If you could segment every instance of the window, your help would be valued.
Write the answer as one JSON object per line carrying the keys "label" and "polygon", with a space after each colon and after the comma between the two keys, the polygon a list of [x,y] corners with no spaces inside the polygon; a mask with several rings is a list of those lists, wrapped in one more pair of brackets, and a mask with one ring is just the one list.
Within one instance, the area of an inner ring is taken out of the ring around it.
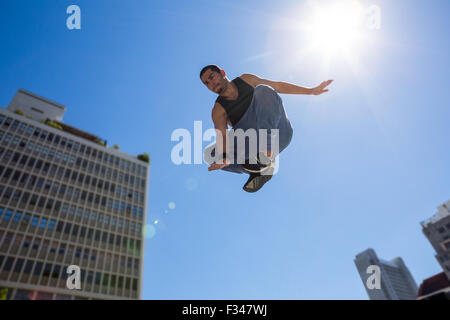
{"label": "window", "polygon": [[101,273],[97,272],[95,274],[95,283],[96,285],[100,285],[101,281]]}
{"label": "window", "polygon": [[3,178],[5,179],[9,179],[9,178],[11,175],[13,171],[11,170],[13,169],[7,168],[5,171]]}
{"label": "window", "polygon": [[27,173],[24,173],[21,178],[20,181],[20,183],[24,183],[24,185],[27,181],[29,176]]}
{"label": "window", "polygon": [[20,190],[16,190],[12,199],[12,200],[17,201],[19,200],[21,193],[21,191]]}
{"label": "window", "polygon": [[59,221],[57,225],[56,230],[58,232],[62,232],[64,224],[63,222]]}
{"label": "window", "polygon": [[70,234],[70,230],[72,225],[70,223],[66,223],[64,230],[64,233],[68,235]]}
{"label": "window", "polygon": [[37,226],[39,221],[39,217],[37,216],[33,216],[32,218],[31,225],[32,227],[36,227]]}
{"label": "window", "polygon": [[10,257],[8,258],[7,259],[3,268],[4,271],[10,271],[12,269],[13,261],[14,263],[14,258]]}
{"label": "window", "polygon": [[37,262],[35,266],[35,268],[33,274],[37,276],[39,276],[41,273],[43,265],[43,263],[39,262]]}
{"label": "window", "polygon": [[54,278],[58,278],[61,270],[61,267],[59,265],[55,265],[52,273],[52,277]]}
{"label": "window", "polygon": [[88,271],[87,281],[90,285],[93,281],[94,273],[93,271]]}
{"label": "window", "polygon": [[104,274],[103,277],[103,284],[104,286],[108,286],[109,279],[109,275],[108,274]]}
{"label": "window", "polygon": [[4,199],[10,199],[12,194],[12,190],[11,188],[7,188],[3,196]]}
{"label": "window", "polygon": [[31,218],[31,215],[29,213],[25,213],[25,215],[24,215],[22,223],[27,225],[29,222]]}
{"label": "window", "polygon": [[81,227],[80,232],[80,238],[84,238],[86,235],[86,227]]}
{"label": "window", "polygon": [[43,218],[42,218],[40,222],[40,223],[39,227],[45,229],[47,226],[47,219]]}
{"label": "window", "polygon": [[27,262],[25,266],[24,273],[26,274],[30,274],[32,270],[34,263],[34,261],[30,261],[32,260],[28,261]]}
{"label": "window", "polygon": [[24,259],[17,259],[14,269],[14,272],[19,273],[22,271],[22,268],[24,264]]}
{"label": "window", "polygon": [[50,263],[46,263],[44,268],[43,275],[43,276],[48,277],[49,277],[51,273],[52,265]]}
{"label": "window", "polygon": [[66,247],[66,245],[62,243],[61,242],[58,252],[59,255],[64,255]]}
{"label": "window", "polygon": [[11,209],[7,209],[9,210],[6,210],[6,212],[3,218],[4,220],[9,221],[11,218],[13,211]]}
{"label": "window", "polygon": [[50,230],[54,230],[56,222],[55,220],[50,220],[49,222],[48,229]]}
{"label": "window", "polygon": [[17,211],[14,216],[13,221],[15,222],[19,222],[22,216],[22,212]]}
{"label": "window", "polygon": [[45,203],[46,199],[45,197],[41,196],[39,200],[38,205],[39,207],[43,208]]}

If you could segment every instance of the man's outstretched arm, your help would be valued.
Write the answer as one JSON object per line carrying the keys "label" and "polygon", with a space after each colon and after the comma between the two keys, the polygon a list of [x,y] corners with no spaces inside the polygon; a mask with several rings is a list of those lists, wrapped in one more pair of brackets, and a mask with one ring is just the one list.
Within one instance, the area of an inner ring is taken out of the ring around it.
{"label": "man's outstretched arm", "polygon": [[319,86],[312,88],[308,88],[281,81],[274,81],[260,78],[252,74],[243,74],[240,78],[248,83],[254,87],[258,85],[263,84],[271,86],[276,92],[283,94],[294,94],[319,95],[323,93],[328,91],[328,89],[324,89],[334,80],[329,80],[322,82]]}

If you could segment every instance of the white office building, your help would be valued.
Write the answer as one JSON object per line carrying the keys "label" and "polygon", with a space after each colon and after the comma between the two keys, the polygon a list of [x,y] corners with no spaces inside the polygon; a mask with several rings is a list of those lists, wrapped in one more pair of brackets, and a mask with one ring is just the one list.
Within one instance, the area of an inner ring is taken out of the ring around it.
{"label": "white office building", "polygon": [[448,279],[450,280],[450,200],[436,208],[439,209],[431,218],[425,221],[421,222],[422,230],[425,235],[430,242],[436,253],[435,257],[445,273]]}
{"label": "white office building", "polygon": [[[17,93],[7,108],[0,108],[0,289],[10,299],[140,299],[142,295],[142,285],[144,238],[142,230],[146,223],[147,199],[150,166],[149,162],[107,146],[99,137],[63,123],[64,106],[21,89]],[[68,275],[66,271],[69,265],[79,266],[81,271],[81,289],[68,289],[66,284]]]}

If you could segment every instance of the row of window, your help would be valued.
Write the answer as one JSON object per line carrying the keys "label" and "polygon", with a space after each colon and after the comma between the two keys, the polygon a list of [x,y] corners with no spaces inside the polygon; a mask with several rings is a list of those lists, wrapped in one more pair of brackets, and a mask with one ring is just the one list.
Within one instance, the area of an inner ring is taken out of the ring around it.
{"label": "row of window", "polygon": [[[83,159],[79,157],[69,156],[66,154],[62,154],[46,147],[23,140],[24,141],[19,142],[19,149],[28,153],[20,157],[22,153],[15,152],[13,156],[13,150],[5,149],[4,147],[0,147],[0,156],[3,156],[3,162],[5,163],[12,157],[12,163],[19,163],[25,167],[26,163],[28,167],[33,168],[34,164],[40,164],[40,167],[36,166],[37,170],[44,166],[50,167],[50,163],[56,163],[64,165],[68,163],[70,167],[75,166],[82,171],[95,174],[98,176],[105,177],[110,180],[133,187],[143,189],[145,188],[145,180],[126,173],[121,172],[116,169],[111,169],[97,163]],[[42,160],[33,158],[29,156],[33,151],[45,159],[49,160],[51,162],[45,162]],[[1,143],[5,144],[6,137]],[[14,147],[15,140],[13,140],[13,145],[10,147]],[[0,133],[0,141],[1,139],[1,131]],[[52,164],[56,168],[56,164]],[[30,157],[30,162],[27,162]]]}
{"label": "row of window", "polygon": [[441,233],[445,233],[446,229],[449,231],[450,231],[450,223],[448,223],[445,225],[445,229],[444,226],[438,228],[438,232]]}
{"label": "row of window", "polygon": [[[0,287],[0,291],[4,290],[8,290],[6,292],[6,300],[53,300],[53,294],[45,292],[28,290],[16,289],[15,294],[13,288],[4,288]],[[56,294],[55,296],[55,300],[71,300],[71,296]],[[81,298],[75,298],[75,300],[79,299]]]}
{"label": "row of window", "polygon": [[[63,258],[67,252],[66,258],[70,259],[74,258],[81,262],[91,262],[95,263],[98,259],[98,269],[102,269],[104,261],[106,261],[105,267],[110,268],[111,264],[115,267],[127,267],[130,271],[133,267],[136,272],[139,268],[139,258],[125,257],[124,255],[108,253],[104,251],[79,247],[61,242],[47,240],[37,237],[33,240],[32,236],[25,236],[19,233],[14,235],[12,232],[7,232],[3,238],[4,231],[0,230],[0,236],[2,251],[7,252],[10,245],[12,242],[12,248],[16,247],[25,250],[27,255],[35,255],[38,253],[47,255],[47,253],[57,255],[59,260]],[[127,248],[129,254],[135,255],[131,248]],[[9,254],[20,254],[17,252],[12,252]]]}
{"label": "row of window", "polygon": [[[93,201],[97,204],[101,203],[102,206],[106,206],[109,199],[112,205],[112,200],[105,196],[101,196],[92,192],[88,193],[77,188],[47,179],[42,178],[22,171],[0,166],[0,179],[8,182],[11,177],[11,184],[17,183],[21,183],[30,190],[35,186],[38,188],[44,188],[44,191],[50,191],[55,194],[57,193],[62,197],[67,196],[67,201],[73,196],[75,200],[79,199],[83,200],[88,199],[89,203]],[[118,185],[112,184],[96,178],[66,169],[64,177],[71,180],[75,185],[76,181],[88,188],[95,188],[95,191],[101,193],[103,188],[110,195],[114,195],[124,200],[139,202],[143,205],[144,199],[144,193],[135,191]],[[61,180],[62,174],[56,174],[49,172],[48,178]],[[131,207],[131,203],[127,203],[127,206]],[[44,168],[44,173],[49,170]],[[92,196],[93,200],[89,200]]]}
{"label": "row of window", "polygon": [[[76,208],[60,201],[55,200],[52,198],[48,198],[44,195],[40,196],[36,194],[12,189],[14,188],[5,188],[0,184],[0,199],[2,203],[7,203],[10,199],[25,206],[34,207],[43,210],[44,208],[57,214],[61,211],[64,216],[67,212],[71,216],[75,215],[79,217],[83,216],[83,209],[80,207]],[[143,209],[140,207],[132,206],[116,200],[106,199],[106,197],[102,197],[101,202],[102,206],[105,206],[105,209],[115,209],[116,212],[120,213],[125,212],[133,218],[142,221]],[[100,201],[100,196],[96,195],[95,200],[93,194],[82,191],[81,194],[81,198],[75,194],[72,201],[77,201],[77,204],[81,205],[84,203],[91,203],[94,201],[97,205]],[[87,218],[90,214],[95,221],[96,213],[91,214],[89,209],[84,210],[84,217]],[[122,228],[122,219],[119,218],[118,226]],[[112,216],[110,221],[114,221],[114,227],[116,218]],[[124,220],[124,226],[128,226],[127,220]],[[109,217],[104,220],[109,221]],[[102,217],[101,213],[98,217]]]}
{"label": "row of window", "polygon": [[[53,300],[53,295],[52,293],[37,291],[18,289],[14,292],[14,288],[7,288],[8,290],[6,297],[6,300]],[[71,296],[58,294],[55,293],[54,300],[72,300]],[[74,300],[88,300],[88,298],[80,297],[75,295]]]}
{"label": "row of window", "polygon": [[[0,220],[7,221],[11,220],[16,223],[21,223],[26,226],[29,225],[32,227],[38,227],[44,229],[55,230],[56,220],[28,213],[24,213],[21,211],[15,211],[1,207],[0,208]],[[117,232],[122,231],[126,233],[133,233],[137,236],[142,235],[142,226],[140,223],[128,222],[129,221],[120,219],[106,215],[103,220],[103,215],[99,215],[97,226],[99,228],[109,229],[109,222],[112,228],[117,230]],[[78,231],[80,231],[80,237],[84,237],[87,235],[89,240],[92,237],[93,229],[88,229],[85,227],[74,224],[74,227],[71,234],[74,236],[78,235]],[[62,232],[63,228],[63,222],[59,221],[56,227],[56,232]],[[63,232],[70,234],[71,223],[67,222]],[[91,216],[91,224],[95,222],[96,218],[93,213]],[[109,237],[113,237],[112,233]],[[102,233],[107,234],[107,231]],[[102,231],[96,230],[100,232]]]}
{"label": "row of window", "polygon": [[[4,263],[2,270],[4,272],[14,272],[19,273],[23,271],[23,274],[28,275],[41,276],[48,278],[61,279],[65,281],[67,278],[67,267],[59,264],[45,263],[32,260],[26,260],[21,258],[7,257],[0,255],[0,267],[4,259]],[[81,269],[80,279],[82,288],[85,283],[90,284],[102,285],[115,290],[116,286],[119,290],[124,289],[137,291],[138,279],[128,277],[113,275],[106,273],[88,271]]]}
{"label": "row of window", "polygon": [[47,143],[52,143],[66,149],[66,150],[70,151],[72,150],[78,154],[84,154],[94,159],[108,163],[126,171],[129,171],[137,174],[141,176],[146,176],[146,167],[138,165],[134,163],[109,154],[100,150],[87,146],[58,135],[18,121],[11,118],[5,118],[5,116],[0,114],[0,124],[4,127],[10,127],[12,131],[16,131],[21,134],[36,138]]}

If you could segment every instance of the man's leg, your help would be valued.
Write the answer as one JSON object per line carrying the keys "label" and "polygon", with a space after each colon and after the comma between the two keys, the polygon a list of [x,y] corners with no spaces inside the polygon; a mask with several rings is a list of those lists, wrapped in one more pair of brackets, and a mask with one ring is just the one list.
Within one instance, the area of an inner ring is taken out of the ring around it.
{"label": "man's leg", "polygon": [[[265,85],[260,85],[256,87],[254,92],[256,105],[257,129],[260,130],[267,130],[267,141],[259,141],[258,149],[269,158],[261,157],[263,161],[273,159],[289,145],[293,135],[293,129],[285,111],[283,103],[281,98],[275,90],[269,86]],[[272,144],[274,141],[277,145],[276,146]]]}
{"label": "man's leg", "polygon": [[[209,164],[213,164],[214,162],[215,155],[216,151],[216,143],[214,143],[207,147],[204,151],[204,157],[205,161]],[[241,174],[246,172],[240,164],[233,163],[221,169],[222,170],[230,172],[237,173]]]}

